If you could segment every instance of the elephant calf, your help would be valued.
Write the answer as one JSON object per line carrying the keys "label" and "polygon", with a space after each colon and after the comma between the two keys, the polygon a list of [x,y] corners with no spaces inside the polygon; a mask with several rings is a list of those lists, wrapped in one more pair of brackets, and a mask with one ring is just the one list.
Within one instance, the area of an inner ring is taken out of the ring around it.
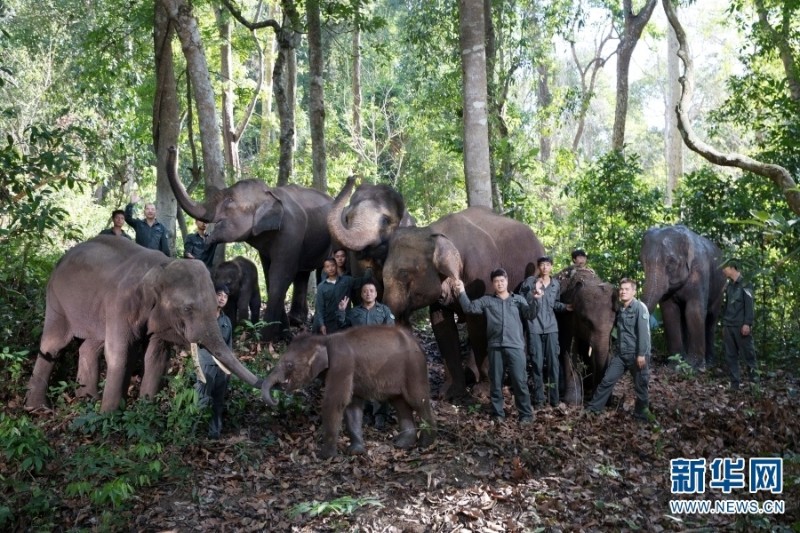
{"label": "elephant calf", "polygon": [[[282,384],[287,391],[295,391],[307,385],[322,372],[327,370],[322,408],[323,441],[318,456],[326,459],[337,455],[337,441],[343,417],[350,440],[347,454],[365,454],[362,432],[363,407],[365,400],[390,401],[396,410],[400,429],[394,443],[397,447],[407,449],[417,444],[421,447],[427,447],[435,441],[436,427],[431,405],[427,367],[425,356],[416,340],[407,329],[393,326],[360,326],[325,336],[301,335],[295,338],[264,383],[265,399],[272,407],[276,403],[267,392],[276,384]],[[413,414],[415,410],[424,423],[419,440]]]}

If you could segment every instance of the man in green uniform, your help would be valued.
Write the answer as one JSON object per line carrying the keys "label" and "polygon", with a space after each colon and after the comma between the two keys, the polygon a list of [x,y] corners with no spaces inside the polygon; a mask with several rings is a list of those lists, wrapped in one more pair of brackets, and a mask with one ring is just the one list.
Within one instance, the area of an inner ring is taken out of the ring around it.
{"label": "man in green uniform", "polygon": [[651,348],[649,324],[649,313],[646,306],[635,298],[636,282],[628,278],[624,278],[620,281],[619,298],[621,305],[617,312],[615,322],[617,334],[613,357],[601,382],[586,409],[591,412],[598,413],[602,411],[609,399],[615,385],[626,370],[631,370],[636,398],[634,417],[641,420],[647,420],[649,375],[649,361]]}
{"label": "man in green uniform", "polygon": [[502,391],[502,384],[505,365],[508,368],[520,425],[527,425],[533,422],[533,415],[527,383],[527,379],[523,325],[520,316],[529,321],[537,314],[542,293],[535,290],[528,294],[527,301],[522,296],[508,292],[508,277],[505,269],[499,268],[491,272],[491,278],[495,291],[494,295],[485,295],[473,301],[466,295],[463,280],[457,280],[454,285],[461,306],[466,314],[483,314],[487,321],[487,331],[491,406],[493,419],[500,421],[505,420],[504,403]]}
{"label": "man in green uniform", "polygon": [[722,318],[724,347],[730,375],[730,387],[735,390],[740,387],[741,378],[739,360],[740,356],[744,358],[746,366],[745,373],[745,378],[749,380],[755,380],[756,358],[751,330],[754,320],[754,295],[752,286],[744,280],[739,270],[739,260],[728,260],[723,268],[723,273],[728,279],[725,292],[724,308]]}

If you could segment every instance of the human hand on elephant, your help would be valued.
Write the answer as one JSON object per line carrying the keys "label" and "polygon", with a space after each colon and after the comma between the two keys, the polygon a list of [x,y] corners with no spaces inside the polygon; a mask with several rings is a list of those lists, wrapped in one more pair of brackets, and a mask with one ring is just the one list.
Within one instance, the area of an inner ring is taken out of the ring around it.
{"label": "human hand on elephant", "polygon": [[350,301],[349,297],[345,296],[344,296],[340,302],[338,304],[338,309],[341,311],[345,311]]}
{"label": "human hand on elephant", "polygon": [[457,295],[463,292],[465,292],[465,286],[462,280],[461,279],[457,279],[453,282],[452,287],[453,285],[454,290]]}

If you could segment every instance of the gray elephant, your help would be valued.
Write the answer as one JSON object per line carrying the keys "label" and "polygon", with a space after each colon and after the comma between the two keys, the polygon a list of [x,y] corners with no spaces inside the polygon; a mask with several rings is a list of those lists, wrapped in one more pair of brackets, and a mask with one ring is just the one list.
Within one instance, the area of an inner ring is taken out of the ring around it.
{"label": "gray elephant", "polygon": [[[556,314],[559,329],[560,359],[565,385],[562,395],[564,401],[569,404],[580,405],[585,397],[590,397],[602,380],[609,362],[610,352],[611,334],[614,324],[617,305],[617,293],[614,286],[601,280],[591,268],[569,266],[557,275],[561,288],[560,302],[573,305],[573,310]],[[578,372],[574,355],[578,356],[587,371],[582,377]]]}
{"label": "gray elephant", "polygon": [[[342,223],[343,202],[346,198],[340,193],[328,221],[332,236],[352,249],[361,250],[371,248],[380,252],[385,247],[382,275],[384,288],[383,302],[391,308],[398,322],[407,322],[412,311],[429,306],[432,328],[446,365],[448,382],[445,386],[444,397],[457,401],[466,397],[466,378],[462,361],[455,315],[463,313],[453,296],[449,280],[460,278],[465,283],[467,295],[472,300],[491,292],[490,271],[502,267],[509,273],[509,286],[514,287],[523,281],[526,266],[544,255],[544,248],[528,226],[480,207],[474,207],[446,216],[426,227],[401,227],[402,214],[396,204],[381,204],[379,198],[369,201],[361,200],[346,213],[347,225]],[[472,349],[479,372],[478,381],[486,381],[486,360],[487,344],[485,318],[477,315],[464,315]]]}
{"label": "gray elephant", "polygon": [[396,229],[415,226],[415,221],[406,208],[402,195],[390,186],[382,184],[375,185],[362,183],[352,192],[357,177],[351,176],[333,202],[333,206],[328,215],[328,226],[335,243],[351,251],[348,261],[354,276],[362,276],[366,266],[370,266],[377,284],[379,299],[382,299],[382,269],[388,250],[388,240]]}
{"label": "gray elephant", "polygon": [[695,368],[702,369],[714,363],[714,333],[720,310],[725,281],[720,265],[721,253],[716,244],[681,225],[650,229],[644,234],[640,259],[645,271],[645,284],[642,300],[651,313],[660,304],[669,354],[681,353]]}
{"label": "gray elephant", "polygon": [[257,266],[251,261],[241,256],[237,256],[231,260],[219,264],[212,270],[212,279],[215,285],[222,284],[227,286],[230,292],[228,301],[224,309],[225,313],[235,327],[247,319],[253,323],[258,322],[260,316],[261,298],[258,280],[258,273]]}
{"label": "gray elephant", "polygon": [[239,362],[220,336],[216,320],[216,300],[211,278],[201,261],[170,259],[159,251],[149,250],[128,240],[109,236],[100,236],[71,248],[58,262],[48,282],[45,319],[40,349],[28,387],[26,406],[32,408],[45,406],[49,378],[60,351],[74,338],[85,339],[81,347],[78,375],[84,392],[96,391],[98,356],[102,346],[108,371],[101,406],[103,413],[117,409],[125,393],[129,367],[137,353],[144,348],[144,369],[140,397],[152,397],[158,392],[168,360],[167,344],[201,344],[238,377],[250,385],[260,389],[262,382]]}
{"label": "gray elephant", "polygon": [[[310,273],[319,268],[331,250],[330,234],[327,228],[327,216],[332,204],[331,197],[316,190],[297,186],[269,187],[262,181],[252,179],[240,181],[207,197],[204,203],[197,203],[189,197],[177,174],[177,150],[171,146],[168,157],[167,175],[178,203],[193,218],[216,224],[208,238],[208,244],[219,242],[247,242],[258,251],[266,281],[268,297],[264,319],[267,325],[262,335],[266,341],[279,336],[290,337],[289,323],[304,324],[308,316],[307,292]],[[288,316],[285,309],[285,300],[289,285],[293,286],[291,307]]]}
{"label": "gray elephant", "polygon": [[[426,359],[417,341],[405,327],[375,325],[355,327],[325,336],[302,334],[294,339],[264,382],[267,403],[273,406],[277,403],[268,394],[270,388],[280,384],[288,391],[295,391],[308,385],[319,375],[325,371],[325,390],[322,402],[322,420],[323,438],[318,457],[327,458],[337,455],[337,441],[343,417],[350,440],[347,454],[365,454],[362,430],[363,408],[365,400],[388,401],[395,407],[399,423],[399,432],[393,443],[399,448],[426,447],[435,442],[436,426],[431,404]],[[418,440],[414,416],[415,411],[424,423]]]}

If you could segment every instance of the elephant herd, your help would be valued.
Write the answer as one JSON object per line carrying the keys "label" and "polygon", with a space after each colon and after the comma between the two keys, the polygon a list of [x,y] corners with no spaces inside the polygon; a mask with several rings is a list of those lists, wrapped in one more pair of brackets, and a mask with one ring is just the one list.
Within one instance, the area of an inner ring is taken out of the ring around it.
{"label": "elephant herd", "polygon": [[[306,323],[309,274],[319,268],[335,246],[350,249],[352,268],[371,266],[384,302],[400,324],[407,324],[412,312],[427,306],[432,328],[446,367],[445,399],[456,402],[467,396],[467,376],[461,354],[456,315],[465,322],[480,381],[486,379],[486,326],[482,316],[463,315],[450,285],[461,279],[471,300],[492,291],[489,273],[496,268],[506,269],[510,288],[521,284],[528,268],[546,253],[533,231],[526,225],[477,206],[445,216],[425,227],[416,226],[399,192],[385,185],[359,185],[351,177],[335,199],[315,190],[297,186],[269,187],[260,180],[244,180],[208,196],[202,203],[191,199],[177,176],[177,150],[171,148],[166,172],[180,206],[194,218],[215,224],[207,242],[247,242],[258,251],[268,290],[263,339],[289,338],[289,326]],[[166,365],[165,344],[203,343],[236,377],[261,390],[264,401],[271,403],[271,386],[289,379],[276,374],[287,370],[279,366],[265,382],[248,371],[218,337],[213,284],[200,262],[171,259],[122,239],[101,236],[73,247],[58,263],[48,285],[44,331],[26,402],[27,407],[44,406],[48,380],[56,356],[74,337],[83,340],[79,353],[79,392],[95,396],[97,377],[92,365],[104,347],[108,373],[102,403],[103,412],[116,409],[127,387],[131,353],[144,350],[145,368],[140,395],[155,395]],[[713,354],[713,327],[719,312],[723,283],[719,251],[710,241],[680,226],[649,230],[644,236],[641,257],[646,276],[643,300],[650,310],[661,304],[669,353],[683,353],[697,367]],[[572,311],[559,316],[561,359],[566,372],[565,402],[581,403],[585,392],[599,384],[609,358],[610,331],[614,321],[616,291],[587,268],[575,267],[561,272],[562,302],[572,303]],[[390,392],[367,391],[384,399],[394,399],[403,425],[399,445],[408,446],[413,427],[410,411],[416,411],[433,428],[428,396],[403,381]],[[351,382],[347,399],[338,398],[326,426],[325,455],[333,455],[330,435],[338,433],[343,409],[352,447],[358,448],[361,418],[347,406],[360,397]],[[351,367],[355,355],[331,343],[303,337],[291,342],[306,345],[308,353],[325,354],[325,362],[348,360]],[[419,362],[411,362],[396,374],[419,380]],[[569,353],[573,345],[589,370],[583,378]],[[383,333],[391,346],[410,346],[407,339]],[[288,314],[284,303],[290,285],[294,286]],[[247,314],[248,298],[236,310]],[[431,434],[426,433],[420,441],[431,442]]]}

